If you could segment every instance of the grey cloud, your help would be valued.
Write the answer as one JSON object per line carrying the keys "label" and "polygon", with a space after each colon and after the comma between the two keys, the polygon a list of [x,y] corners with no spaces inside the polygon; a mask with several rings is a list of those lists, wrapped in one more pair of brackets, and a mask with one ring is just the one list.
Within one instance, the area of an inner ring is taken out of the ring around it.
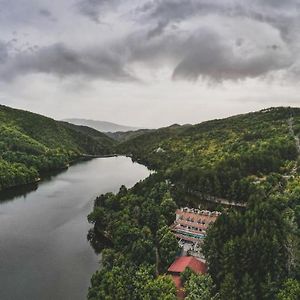
{"label": "grey cloud", "polygon": [[56,19],[50,11],[50,10],[44,8],[42,9],[41,9],[38,11],[41,16],[53,22],[57,20]]}
{"label": "grey cloud", "polygon": [[159,21],[157,25],[152,29],[148,32],[148,37],[150,38],[154,37],[158,35],[161,35],[168,24],[166,21]]}
{"label": "grey cloud", "polygon": [[173,74],[174,79],[184,79],[195,80],[201,77],[210,81],[220,82],[224,80],[237,80],[247,78],[263,76],[269,72],[284,69],[290,67],[292,64],[292,58],[284,53],[277,53],[273,47],[266,47],[266,51],[254,51],[249,55],[244,55],[241,53],[236,53],[234,46],[228,43],[215,33],[210,31],[201,32],[200,35],[188,43],[189,49],[183,58],[176,67]]}
{"label": "grey cloud", "polygon": [[288,35],[291,28],[295,22],[299,23],[300,11],[300,5],[297,0],[288,0],[284,1],[276,0],[254,0],[250,2],[235,0],[231,1],[225,0],[217,0],[213,1],[209,0],[155,0],[153,1],[148,1],[139,7],[136,12],[141,15],[141,23],[145,18],[149,21],[153,21],[158,24],[162,22],[166,25],[170,23],[180,22],[194,16],[204,16],[210,14],[214,14],[232,17],[245,17],[272,24],[281,31],[284,37]]}
{"label": "grey cloud", "polygon": [[[219,32],[208,27],[201,27],[196,29],[192,32],[178,32],[165,34],[154,39],[147,39],[147,33],[141,34],[141,33],[131,36],[126,42],[130,55],[129,62],[138,61],[154,68],[162,66],[164,64],[174,66],[173,79],[197,80],[200,77],[209,81],[220,82],[224,80],[238,80],[250,77],[257,77],[267,75],[270,71],[287,70],[293,65],[293,55],[285,48],[285,44],[279,40],[268,40],[264,34],[257,34],[257,41],[263,41],[260,46],[256,46],[254,41],[250,40],[246,37],[235,39],[231,36],[226,35],[225,32]],[[260,30],[266,31],[267,27]],[[247,49],[251,47],[251,52]]]}
{"label": "grey cloud", "polygon": [[8,53],[7,44],[5,43],[0,41],[0,64],[6,62],[6,61],[8,58]]}
{"label": "grey cloud", "polygon": [[57,76],[76,76],[76,75],[94,78],[98,77],[108,80],[117,80],[122,81],[133,80],[133,77],[125,70],[120,53],[109,51],[99,51],[99,49],[87,49],[89,50],[79,52],[71,49],[62,44],[56,44],[51,46],[41,48],[33,52],[31,51],[23,52],[7,60],[0,70],[0,78],[10,80],[18,76],[33,73],[44,73],[53,74]]}
{"label": "grey cloud", "polygon": [[189,0],[156,0],[154,1],[150,1],[139,7],[136,11],[141,14],[141,22],[145,18],[152,21],[168,23],[181,21],[187,18],[195,15],[204,14],[211,12],[217,13],[223,11],[227,8],[222,3],[216,4],[219,1]]}
{"label": "grey cloud", "polygon": [[213,81],[220,82],[227,79],[234,80],[262,76],[272,71],[283,70],[291,67],[292,61],[290,53],[286,50],[282,41],[278,40],[265,40],[266,36],[257,34],[257,40],[264,40],[262,46],[253,48],[248,54],[249,41],[246,37],[235,39],[230,36],[207,27],[199,27],[192,32],[168,32],[150,39],[148,30],[138,31],[123,40],[105,47],[96,47],[80,51],[76,51],[61,44],[54,45],[21,53],[7,60],[0,72],[0,77],[10,79],[23,74],[36,73],[48,73],[60,76],[72,76],[77,75],[110,80],[134,80],[135,76],[127,71],[133,62],[141,62],[148,68],[160,67],[164,64],[174,67],[173,78],[178,79],[195,80],[199,77]]}
{"label": "grey cloud", "polygon": [[[4,0],[0,0],[0,25],[10,25],[13,27],[20,24],[27,24],[31,23],[35,21],[37,16],[41,16],[40,6],[37,6],[36,1],[29,0],[27,1],[16,1]],[[42,9],[42,11],[45,15],[45,9]]]}
{"label": "grey cloud", "polygon": [[86,16],[96,23],[100,23],[100,18],[105,12],[108,8],[113,7],[119,4],[121,0],[80,0],[76,5],[77,8],[80,13]]}
{"label": "grey cloud", "polygon": [[47,17],[51,17],[52,15],[50,11],[46,9],[40,9],[39,11],[40,15]]}
{"label": "grey cloud", "polygon": [[[263,76],[271,72],[280,70],[288,72],[293,69],[293,63],[300,61],[298,45],[300,39],[295,29],[300,23],[300,16],[299,7],[296,0],[279,1],[263,0],[244,1],[234,0],[148,0],[136,2],[116,0],[77,0],[75,9],[98,24],[109,10],[120,11],[120,15],[124,16],[123,6],[127,5],[126,12],[132,7],[131,14],[126,16],[133,25],[127,35],[100,46],[101,37],[96,36],[94,45],[84,50],[76,50],[78,45],[66,46],[60,43],[37,49],[29,46],[28,51],[9,57],[0,46],[0,54],[2,65],[0,72],[0,78],[12,79],[20,74],[39,73],[49,73],[59,76],[72,76],[77,75],[110,80],[129,80],[134,79],[132,73],[128,71],[135,62],[142,63],[145,68],[158,68],[165,64],[172,69],[174,79],[195,80],[199,77],[218,82],[228,79],[233,80]],[[44,17],[51,16],[50,10],[39,10]],[[194,23],[184,28],[184,21],[190,22],[195,19]]]}
{"label": "grey cloud", "polygon": [[[173,78],[189,79],[194,80],[200,77],[215,81],[220,81],[228,79],[235,80],[250,77],[263,76],[273,71],[282,70],[289,73],[292,69],[292,65],[300,59],[298,53],[299,36],[297,36],[297,29],[300,25],[300,7],[297,0],[277,1],[256,0],[249,2],[218,0],[213,1],[207,0],[155,0],[148,1],[136,9],[136,13],[140,15],[140,23],[146,20],[151,24],[148,34],[148,38],[161,36],[158,44],[148,43],[149,47],[144,44],[135,51],[138,59],[155,59],[155,56],[169,56],[175,64]],[[215,21],[211,24],[216,30],[216,24],[222,24],[222,18],[229,17],[235,26],[243,31],[243,20],[255,23],[256,29],[245,30],[244,36],[228,36],[222,26],[218,26],[218,31],[213,34],[198,34],[198,27],[190,28],[185,39],[181,37],[179,29],[172,38],[166,33],[168,26],[177,25],[197,16],[200,21],[202,17],[213,16]],[[258,30],[256,38],[247,34],[254,30]],[[229,39],[235,39],[235,44],[228,43]],[[281,35],[276,39],[276,30]],[[238,53],[241,48],[244,53]],[[164,54],[157,54],[160,50]],[[274,33],[267,32],[272,29]]]}

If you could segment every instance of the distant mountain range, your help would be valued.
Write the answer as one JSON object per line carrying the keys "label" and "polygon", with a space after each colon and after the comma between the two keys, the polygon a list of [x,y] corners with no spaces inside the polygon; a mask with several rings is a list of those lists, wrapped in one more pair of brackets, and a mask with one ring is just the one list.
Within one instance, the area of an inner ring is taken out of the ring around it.
{"label": "distant mountain range", "polygon": [[62,120],[76,125],[78,125],[87,126],[95,129],[101,132],[119,132],[134,131],[142,128],[128,126],[117,124],[110,122],[93,120],[87,119],[75,118],[72,118],[68,119]]}

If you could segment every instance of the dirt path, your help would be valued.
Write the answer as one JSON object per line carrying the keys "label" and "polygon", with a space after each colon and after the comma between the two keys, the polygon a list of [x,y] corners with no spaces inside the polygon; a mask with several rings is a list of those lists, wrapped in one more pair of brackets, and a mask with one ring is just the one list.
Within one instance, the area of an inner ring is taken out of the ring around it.
{"label": "dirt path", "polygon": [[208,195],[204,195],[204,194],[198,191],[190,190],[189,189],[188,193],[195,196],[199,197],[205,201],[212,202],[218,204],[226,205],[229,206],[246,207],[246,203],[233,202],[226,199],[212,196]]}

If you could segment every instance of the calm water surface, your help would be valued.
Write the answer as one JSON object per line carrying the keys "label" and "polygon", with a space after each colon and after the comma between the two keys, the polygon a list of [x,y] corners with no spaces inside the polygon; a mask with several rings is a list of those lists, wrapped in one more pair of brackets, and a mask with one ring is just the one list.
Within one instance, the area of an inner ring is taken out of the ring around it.
{"label": "calm water surface", "polygon": [[132,163],[129,158],[121,157],[96,159],[78,164],[44,182],[40,183],[37,189],[27,192],[21,190],[17,191],[19,195],[0,194],[1,201],[0,206],[0,300],[85,300],[91,276],[98,266],[98,258],[93,251],[86,238],[90,226],[86,220],[87,214],[91,211],[95,197],[101,193],[116,192],[122,184],[129,187],[149,175],[149,171],[143,166]]}

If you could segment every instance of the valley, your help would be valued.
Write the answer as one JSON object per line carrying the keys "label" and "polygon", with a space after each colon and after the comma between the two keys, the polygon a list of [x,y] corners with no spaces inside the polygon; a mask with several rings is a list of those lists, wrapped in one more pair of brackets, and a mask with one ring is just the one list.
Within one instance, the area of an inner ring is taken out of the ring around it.
{"label": "valley", "polygon": [[[62,194],[61,204],[72,208],[71,198],[65,193],[77,184],[80,191],[76,197],[77,201],[95,199],[93,209],[91,201],[85,211],[92,228],[85,224],[82,228],[86,231],[88,239],[96,254],[101,254],[102,259],[98,271],[96,264],[87,294],[88,300],[109,299],[176,299],[178,294],[171,278],[167,273],[170,266],[182,250],[172,230],[176,212],[179,208],[190,207],[204,211],[208,208],[221,213],[218,219],[208,228],[201,251],[208,267],[208,275],[198,275],[187,273],[183,285],[189,298],[189,293],[203,293],[189,288],[205,280],[204,288],[215,299],[232,299],[243,300],[250,295],[250,299],[274,299],[289,284],[297,286],[300,272],[299,235],[300,214],[299,191],[300,174],[298,169],[300,121],[300,109],[287,107],[272,108],[252,113],[185,126],[176,125],[155,130],[122,133],[122,138],[114,139],[91,128],[57,121],[27,112],[1,107],[0,113],[1,129],[1,171],[0,182],[2,189],[33,182],[49,171],[67,168],[69,164],[84,159],[82,166],[89,165],[85,175],[73,175],[77,178],[65,187],[64,179],[58,193],[52,196],[56,199]],[[98,186],[98,179],[105,178],[103,170],[91,167],[101,160],[115,163],[111,172],[121,167],[121,180],[112,187],[116,174]],[[122,170],[123,160],[119,155],[129,156],[133,161],[144,165],[153,172],[143,172],[142,180],[130,188],[140,177],[132,176],[132,169]],[[38,195],[40,188],[26,196],[28,205],[37,205],[30,201],[31,195]],[[41,200],[52,206],[52,197],[40,195]],[[71,173],[78,168],[76,164],[65,172]],[[48,185],[47,181],[41,181],[41,188]],[[13,203],[18,206],[18,198],[13,198]],[[4,201],[2,210],[8,205]],[[48,183],[55,184],[55,178]],[[128,178],[132,178],[128,186]]]}

